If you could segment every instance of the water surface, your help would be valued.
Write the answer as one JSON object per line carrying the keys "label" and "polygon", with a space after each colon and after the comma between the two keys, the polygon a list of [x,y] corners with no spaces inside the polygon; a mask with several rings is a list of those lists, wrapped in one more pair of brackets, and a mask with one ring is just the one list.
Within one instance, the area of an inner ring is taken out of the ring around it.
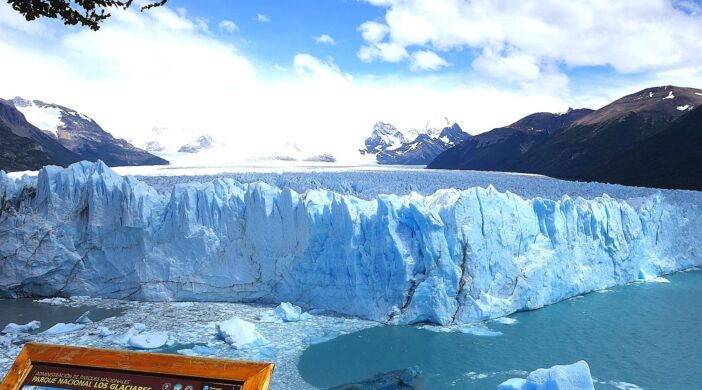
{"label": "water surface", "polygon": [[74,322],[81,315],[87,311],[90,311],[89,318],[94,321],[99,321],[106,318],[122,315],[123,310],[117,309],[100,308],[95,306],[89,305],[72,306],[64,305],[53,305],[35,302],[33,298],[23,298],[19,299],[0,299],[0,332],[9,323],[25,324],[36,319],[41,322],[41,328],[32,333],[41,332],[60,322],[69,323]]}
{"label": "water surface", "polygon": [[593,377],[602,383],[595,384],[598,389],[628,388],[624,382],[635,384],[644,389],[702,389],[702,271],[669,274],[670,283],[647,283],[616,287],[611,290],[561,302],[535,311],[518,313],[510,316],[518,321],[511,325],[489,322],[489,328],[503,333],[493,337],[477,336],[458,332],[444,333],[407,326],[381,326],[346,335],[327,342],[311,346],[302,355],[298,366],[303,379],[315,386],[326,387],[359,381],[381,372],[416,367],[423,373],[423,387],[429,389],[495,389],[498,384],[511,377],[524,377],[528,371],[557,364],[568,364],[584,358],[590,365]]}

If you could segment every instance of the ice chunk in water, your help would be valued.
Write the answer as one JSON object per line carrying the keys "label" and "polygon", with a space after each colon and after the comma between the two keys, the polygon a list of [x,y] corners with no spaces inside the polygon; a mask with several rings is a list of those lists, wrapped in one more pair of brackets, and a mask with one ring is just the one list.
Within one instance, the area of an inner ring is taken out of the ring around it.
{"label": "ice chunk in water", "polygon": [[2,332],[6,334],[11,333],[15,334],[16,333],[28,333],[41,327],[41,322],[35,320],[25,324],[21,324],[10,323],[6,325]]}
{"label": "ice chunk in water", "polygon": [[152,349],[159,348],[163,346],[168,342],[169,336],[168,332],[143,332],[138,334],[131,337],[128,342],[131,347],[139,349]]}
{"label": "ice chunk in water", "polygon": [[235,316],[230,319],[225,321],[219,322],[215,324],[216,331],[219,338],[238,349],[248,345],[261,345],[268,342],[256,331],[254,324],[241,319]]}
{"label": "ice chunk in water", "polygon": [[51,335],[74,332],[82,329],[86,326],[82,324],[68,323],[58,323],[53,326],[42,333],[44,334]]}
{"label": "ice chunk in water", "polygon": [[75,323],[82,324],[89,324],[93,322],[89,317],[90,313],[90,311],[85,311],[75,322]]}
{"label": "ice chunk in water", "polygon": [[557,390],[594,390],[594,386],[590,371],[589,366],[585,361],[582,360],[570,365],[556,365],[550,368],[541,368],[529,373],[526,379],[513,378],[506,381],[498,386],[498,390],[548,390],[552,389]]}

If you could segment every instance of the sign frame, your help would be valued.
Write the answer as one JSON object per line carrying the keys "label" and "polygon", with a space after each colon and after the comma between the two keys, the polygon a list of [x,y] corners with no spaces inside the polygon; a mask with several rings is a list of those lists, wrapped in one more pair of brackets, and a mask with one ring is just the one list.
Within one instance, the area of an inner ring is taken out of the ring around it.
{"label": "sign frame", "polygon": [[215,381],[226,381],[243,382],[242,390],[268,390],[274,367],[274,363],[255,362],[213,358],[193,357],[177,355],[82,347],[35,343],[26,343],[0,385],[0,390],[20,390],[24,383],[34,364],[46,364],[98,370],[116,370],[136,374],[167,375],[207,379]]}

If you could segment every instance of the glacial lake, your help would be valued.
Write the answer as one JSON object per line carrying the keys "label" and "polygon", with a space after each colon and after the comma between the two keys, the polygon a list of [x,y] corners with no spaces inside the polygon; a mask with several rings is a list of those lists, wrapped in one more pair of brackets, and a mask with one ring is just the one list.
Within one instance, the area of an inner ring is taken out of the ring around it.
{"label": "glacial lake", "polygon": [[41,328],[31,333],[38,333],[47,329],[60,322],[67,323],[73,322],[86,311],[90,311],[89,318],[94,321],[99,321],[106,318],[121,315],[123,311],[119,309],[102,308],[89,305],[72,306],[62,305],[53,305],[35,302],[35,299],[29,298],[23,298],[19,299],[0,299],[0,331],[9,323],[25,324],[36,319],[41,322]]}
{"label": "glacial lake", "polygon": [[324,343],[312,345],[302,353],[298,366],[302,378],[310,384],[322,388],[361,381],[379,373],[414,367],[421,372],[421,387],[428,389],[495,389],[500,382],[512,377],[525,377],[527,371],[559,364],[570,364],[582,359],[589,363],[597,389],[702,389],[702,271],[689,271],[666,276],[670,283],[636,283],[567,300],[538,310],[510,315],[518,322],[508,325],[493,321],[487,323],[488,328],[503,334],[495,336],[478,336],[457,332],[443,333],[412,326],[380,326],[345,335]]}

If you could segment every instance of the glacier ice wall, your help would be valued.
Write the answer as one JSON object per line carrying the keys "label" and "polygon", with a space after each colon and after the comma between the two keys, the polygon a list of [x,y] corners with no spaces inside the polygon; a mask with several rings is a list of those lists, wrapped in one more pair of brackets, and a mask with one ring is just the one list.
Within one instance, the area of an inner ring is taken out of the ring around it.
{"label": "glacier ice wall", "polygon": [[379,195],[370,201],[321,189],[301,193],[260,183],[245,184],[222,178],[206,184],[177,184],[169,195],[161,195],[142,181],[117,175],[102,163],[79,162],[67,168],[45,167],[35,181],[10,179],[0,171],[0,297],[74,295],[145,300],[199,300],[277,303],[287,301],[310,308],[321,308],[391,323],[430,322],[440,324],[468,323],[501,316],[520,310],[534,309],[575,295],[702,264],[702,211],[695,205],[670,204],[662,194],[626,201],[603,196],[596,198],[527,199],[491,188],[443,189],[431,195]]}

